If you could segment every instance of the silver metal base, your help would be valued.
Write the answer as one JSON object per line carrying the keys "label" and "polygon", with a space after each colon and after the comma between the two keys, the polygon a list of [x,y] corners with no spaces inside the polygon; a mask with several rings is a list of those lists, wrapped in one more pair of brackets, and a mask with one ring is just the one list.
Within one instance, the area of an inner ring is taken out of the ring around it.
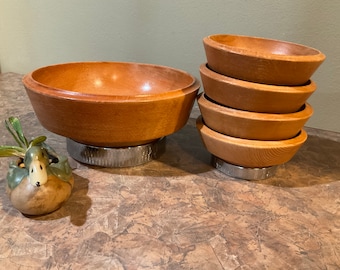
{"label": "silver metal base", "polygon": [[212,165],[217,169],[227,175],[236,178],[238,178],[246,180],[263,180],[271,177],[275,174],[277,167],[278,166],[274,166],[262,168],[248,168],[231,164],[226,162],[223,160],[215,156],[212,156]]}
{"label": "silver metal base", "polygon": [[67,150],[70,156],[74,159],[82,163],[98,166],[105,167],[113,167],[117,168],[126,167],[131,167],[141,165],[159,157],[165,150],[165,137],[152,142],[147,144],[136,146],[118,148],[104,147],[99,147],[87,145],[74,141],[71,139],[67,138]]}

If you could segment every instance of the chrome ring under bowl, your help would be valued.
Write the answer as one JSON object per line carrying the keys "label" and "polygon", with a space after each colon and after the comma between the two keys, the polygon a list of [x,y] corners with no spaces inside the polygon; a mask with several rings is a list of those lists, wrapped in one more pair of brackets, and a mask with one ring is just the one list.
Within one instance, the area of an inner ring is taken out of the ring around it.
{"label": "chrome ring under bowl", "polygon": [[277,167],[277,166],[266,167],[262,168],[248,168],[231,164],[226,162],[223,160],[215,156],[212,156],[212,165],[218,170],[225,174],[234,178],[237,178],[247,180],[263,180],[271,177],[275,174]]}
{"label": "chrome ring under bowl", "polygon": [[126,167],[131,167],[141,165],[159,157],[165,150],[165,137],[147,144],[136,146],[118,148],[104,147],[99,147],[87,145],[74,141],[71,139],[67,138],[67,150],[70,156],[74,159],[82,163],[98,166],[105,167],[113,167],[117,168]]}

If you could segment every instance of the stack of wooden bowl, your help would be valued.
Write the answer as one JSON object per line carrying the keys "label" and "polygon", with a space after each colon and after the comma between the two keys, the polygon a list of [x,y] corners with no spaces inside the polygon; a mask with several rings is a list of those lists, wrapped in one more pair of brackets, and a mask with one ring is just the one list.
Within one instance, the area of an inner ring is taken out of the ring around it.
{"label": "stack of wooden bowl", "polygon": [[197,126],[204,144],[210,153],[228,163],[248,168],[263,168],[282,164],[290,160],[307,139],[307,135],[303,127],[314,111],[306,101],[316,89],[316,85],[310,78],[325,58],[324,54],[315,49],[301,45],[282,41],[253,37],[230,35],[214,35],[203,38],[207,61],[199,67],[204,90],[197,100],[202,115],[197,119]]}

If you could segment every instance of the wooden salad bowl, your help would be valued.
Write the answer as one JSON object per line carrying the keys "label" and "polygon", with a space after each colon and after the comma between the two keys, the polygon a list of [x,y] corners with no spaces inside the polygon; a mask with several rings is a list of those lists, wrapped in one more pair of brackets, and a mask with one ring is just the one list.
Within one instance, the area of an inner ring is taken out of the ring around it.
{"label": "wooden salad bowl", "polygon": [[168,67],[148,64],[121,62],[78,62],[53,65],[40,68],[24,76],[23,83],[38,119],[44,127],[50,131],[81,143],[94,146],[117,147],[135,146],[148,143],[177,131],[185,125],[188,119],[200,86],[199,82],[192,76],[186,72]]}
{"label": "wooden salad bowl", "polygon": [[209,99],[205,94],[201,94],[198,99],[198,104],[205,123],[208,127],[216,131],[230,136],[255,140],[282,140],[291,138],[297,135],[313,113],[312,107],[307,103],[302,106],[299,111],[293,113],[281,114],[261,113],[239,110],[228,107],[222,106]]}
{"label": "wooden salad bowl", "polygon": [[256,112],[277,113],[290,113],[298,111],[315,91],[317,87],[315,82],[310,80],[305,84],[297,86],[284,86],[261,84],[237,79],[222,75],[211,70],[205,63],[200,66],[200,73],[203,87],[206,95],[215,101],[223,105],[238,109]]}
{"label": "wooden salad bowl", "polygon": [[201,116],[199,116],[196,122],[196,126],[199,132],[204,145],[209,152],[215,156],[227,162],[228,163],[248,168],[262,168],[279,165],[288,162],[295,154],[307,139],[307,134],[303,129],[294,137],[286,140],[272,141],[251,140],[238,138],[219,133],[211,129],[205,125]]}
{"label": "wooden salad bowl", "polygon": [[318,50],[310,47],[294,43],[283,41],[256,37],[224,34],[217,34],[205,37],[203,41],[208,64],[211,69],[221,74],[238,79],[266,84],[281,85],[303,85],[310,79],[312,75],[324,60],[326,56]]}

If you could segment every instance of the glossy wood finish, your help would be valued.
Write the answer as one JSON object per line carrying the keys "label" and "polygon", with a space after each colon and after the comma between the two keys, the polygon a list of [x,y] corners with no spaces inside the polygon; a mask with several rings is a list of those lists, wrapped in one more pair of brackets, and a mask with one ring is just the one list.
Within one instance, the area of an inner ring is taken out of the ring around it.
{"label": "glossy wood finish", "polygon": [[139,145],[144,144],[175,132],[184,126],[188,119],[199,88],[199,82],[188,73],[172,68],[147,64],[107,62],[81,62],[77,63],[68,63],[44,67],[36,70],[26,75],[23,80],[28,95],[39,120],[44,127],[51,131],[84,144],[96,146],[121,147]]}
{"label": "glossy wood finish", "polygon": [[312,107],[307,103],[298,111],[294,113],[282,114],[259,113],[240,110],[222,106],[207,98],[205,94],[201,94],[198,99],[198,104],[205,123],[208,127],[220,133],[239,138],[259,140],[283,140],[291,138],[297,135],[313,113]]}
{"label": "glossy wood finish", "polygon": [[302,129],[300,133],[295,137],[290,139],[277,141],[267,141],[253,140],[238,138],[222,134],[215,131],[206,126],[203,121],[201,115],[197,120],[196,126],[201,135],[202,141],[209,152],[227,162],[232,164],[250,168],[260,168],[283,164],[289,161],[295,154],[307,139],[307,133]]}
{"label": "glossy wood finish", "polygon": [[283,85],[300,85],[305,84],[320,65],[325,60],[325,55],[316,49],[298,44],[277,40],[246,36],[220,34],[205,37],[203,41],[208,64],[211,69],[217,72],[225,75],[243,80],[266,84]]}
{"label": "glossy wood finish", "polygon": [[230,107],[238,109],[256,112],[277,113],[290,113],[298,111],[311,95],[313,94],[317,87],[315,82],[309,80],[305,85],[299,86],[282,86],[262,84],[240,80],[223,75],[213,71],[205,63],[200,66],[200,73],[205,93],[212,99],[221,104]]}

